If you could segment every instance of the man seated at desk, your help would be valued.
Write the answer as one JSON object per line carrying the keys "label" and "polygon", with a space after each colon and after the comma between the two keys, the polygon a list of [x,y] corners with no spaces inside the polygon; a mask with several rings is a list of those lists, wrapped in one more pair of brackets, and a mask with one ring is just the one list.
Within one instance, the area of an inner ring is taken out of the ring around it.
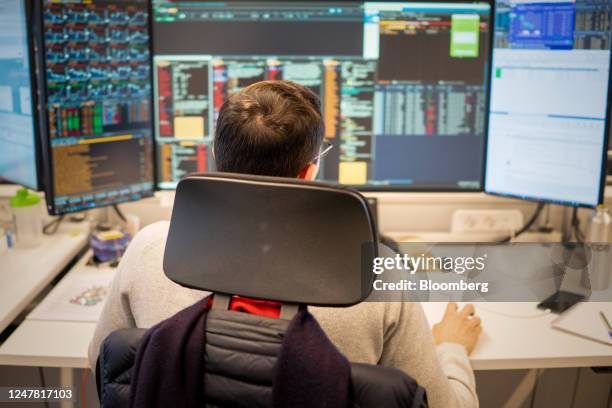
{"label": "man seated at desk", "polygon": [[[472,316],[475,310],[470,304],[460,311],[455,304],[449,304],[444,319],[433,328],[433,336],[420,303],[364,302],[351,307],[340,309],[313,307],[309,308],[331,340],[350,361],[382,365],[403,370],[425,387],[431,407],[474,407],[478,405],[474,375],[467,355],[473,350],[481,331],[480,318]],[[235,94],[223,106],[218,117],[213,148],[218,171],[315,180],[322,152],[324,126],[318,98],[307,88],[287,81],[267,81],[252,85]],[[89,349],[90,367],[95,367],[101,342],[113,331],[124,328],[148,328],[198,301],[204,296],[203,292],[182,287],[169,280],[162,271],[163,255],[169,222],[159,222],[145,228],[135,237],[120,264]],[[252,308],[262,307],[257,301],[252,301]]]}

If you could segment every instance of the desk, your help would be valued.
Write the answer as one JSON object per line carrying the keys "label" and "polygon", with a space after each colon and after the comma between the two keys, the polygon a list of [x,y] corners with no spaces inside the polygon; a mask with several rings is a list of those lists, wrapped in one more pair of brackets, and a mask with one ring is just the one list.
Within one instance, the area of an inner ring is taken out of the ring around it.
{"label": "desk", "polygon": [[[537,303],[525,302],[475,303],[478,316],[482,318],[483,332],[480,340],[471,356],[472,364],[475,370],[493,370],[606,366],[612,366],[612,347],[573,335],[551,328],[551,322],[558,316],[550,313],[546,314],[536,308]],[[447,303],[430,302],[422,304],[428,320],[432,325],[441,319]]]}
{"label": "desk", "polygon": [[0,298],[0,332],[4,330],[66,266],[85,246],[88,240],[89,223],[71,223],[67,222],[62,224],[55,235],[43,237],[42,245],[32,248],[14,248],[0,255],[0,287],[2,291]]}
{"label": "desk", "polygon": [[[74,387],[72,368],[85,368],[89,366],[87,356],[89,342],[93,336],[96,324],[92,322],[85,322],[50,320],[37,320],[30,318],[37,309],[33,310],[24,321],[0,347],[0,365],[32,366],[37,367],[60,367],[60,382],[63,387]],[[107,267],[98,267],[85,265],[92,254],[89,250],[47,296],[62,289],[71,279],[80,275],[103,274],[113,274],[115,269]],[[59,407],[63,408],[74,407],[71,402],[62,402]]]}
{"label": "desk", "polygon": [[[492,370],[579,367],[612,365],[612,347],[558,331],[549,326],[555,316],[537,311],[535,303],[484,303],[476,305],[478,313],[483,321],[484,330],[480,341],[471,357],[472,363],[476,370]],[[90,322],[46,321],[27,318],[0,348],[0,365],[9,365],[62,367],[62,385],[71,386],[71,368],[88,368],[87,353],[89,342],[93,335],[95,324]],[[84,264],[91,254],[86,254],[63,279],[79,274],[100,273],[114,273],[111,268],[95,268]],[[423,307],[428,320],[432,324],[440,320],[447,303],[424,303]],[[518,317],[512,315],[535,316],[530,318]],[[56,288],[60,288],[61,281]]]}
{"label": "desk", "polygon": [[[551,328],[551,323],[557,315],[544,314],[536,309],[536,303],[518,302],[476,304],[477,312],[482,319],[484,330],[480,341],[471,357],[472,363],[476,370],[493,370],[597,366],[612,365],[612,347],[575,336]],[[0,348],[0,365],[15,365],[84,368],[88,367],[87,353],[89,341],[93,336],[95,324],[90,322],[46,321],[27,318]],[[422,303],[427,319],[432,325],[441,319],[446,303],[438,302]],[[85,265],[88,254],[66,275],[65,279],[78,274],[93,273],[114,273],[111,268],[97,268]],[[536,317],[512,317],[517,316],[538,316]]]}
{"label": "desk", "polygon": [[[0,365],[16,365],[73,368],[85,368],[89,366],[87,358],[88,345],[92,337],[96,324],[92,322],[49,320],[35,320],[30,317],[36,312],[36,308],[0,347]],[[62,290],[62,286],[75,277],[80,275],[101,274],[111,274],[115,272],[114,268],[103,266],[99,267],[86,265],[92,254],[89,250],[47,296],[51,296],[54,292]]]}

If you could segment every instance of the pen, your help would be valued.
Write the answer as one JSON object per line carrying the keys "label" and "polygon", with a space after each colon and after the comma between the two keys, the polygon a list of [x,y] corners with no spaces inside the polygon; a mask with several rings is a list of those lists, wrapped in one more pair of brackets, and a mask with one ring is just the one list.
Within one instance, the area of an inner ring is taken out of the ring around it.
{"label": "pen", "polygon": [[603,311],[600,311],[600,314],[606,326],[607,326],[608,332],[609,337],[612,338],[612,325],[611,325]]}

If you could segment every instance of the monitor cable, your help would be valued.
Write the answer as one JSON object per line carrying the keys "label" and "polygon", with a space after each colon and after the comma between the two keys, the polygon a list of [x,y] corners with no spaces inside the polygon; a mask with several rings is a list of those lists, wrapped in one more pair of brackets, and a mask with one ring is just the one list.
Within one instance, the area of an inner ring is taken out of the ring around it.
{"label": "monitor cable", "polygon": [[523,227],[522,227],[512,235],[506,237],[498,241],[500,243],[506,243],[511,241],[512,239],[517,237],[530,229],[537,220],[542,212],[546,205],[544,202],[539,202],[536,209],[529,220],[525,223]]}
{"label": "monitor cable", "polygon": [[477,306],[477,311],[483,311],[500,316],[511,318],[530,319],[535,319],[543,317],[551,313],[550,309],[541,310],[537,309],[532,312],[534,313],[518,313],[508,312],[497,310],[491,304],[491,308],[485,303],[487,302],[483,302]]}
{"label": "monitor cable", "polygon": [[[113,224],[110,219],[109,207],[105,207],[102,211],[101,216],[96,226],[96,231],[109,231],[113,229]],[[113,204],[109,206],[113,209],[113,210],[117,216],[122,222],[127,223],[127,219],[117,204]]]}
{"label": "monitor cable", "polygon": [[575,238],[578,243],[583,243],[585,240],[585,236],[580,227],[580,221],[578,217],[578,211],[579,207],[574,207],[572,215],[572,219],[571,224],[573,233]]}
{"label": "monitor cable", "polygon": [[65,215],[63,214],[58,217],[43,226],[43,234],[46,235],[53,235],[57,232],[59,227],[63,220]]}
{"label": "monitor cable", "polygon": [[120,209],[118,205],[119,204],[113,204],[112,207],[119,218],[125,223],[127,223],[127,219],[126,217]]}

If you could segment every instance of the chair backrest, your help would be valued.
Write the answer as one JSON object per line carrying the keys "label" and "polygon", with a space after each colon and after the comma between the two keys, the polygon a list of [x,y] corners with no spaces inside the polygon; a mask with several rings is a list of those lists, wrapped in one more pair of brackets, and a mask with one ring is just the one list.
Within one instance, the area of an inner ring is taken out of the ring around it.
{"label": "chair backrest", "polygon": [[[216,292],[212,309],[207,312],[205,329],[204,378],[206,403],[211,406],[268,407],[272,405],[272,385],[278,352],[291,317],[283,314],[286,309],[297,310],[297,304],[344,307],[363,301],[370,294],[373,279],[372,260],[377,254],[376,226],[366,199],[353,190],[323,184],[279,178],[224,174],[190,175],[178,184],[164,259],[164,272],[172,280],[183,286]],[[398,370],[362,364],[352,364],[350,397],[355,407],[421,407],[427,405],[425,391],[410,377]],[[103,407],[127,407],[135,353],[143,330],[133,329],[114,332],[102,344],[99,362],[99,394]],[[230,294],[282,302],[281,319],[275,319],[227,310]]]}
{"label": "chair backrest", "polygon": [[[207,350],[206,373],[204,380],[207,406],[218,407],[242,407],[247,408],[272,406],[272,388],[273,369],[277,357],[261,356],[259,363],[254,364],[251,358],[250,370],[245,370],[245,366],[229,366],[225,364],[219,368],[223,358],[225,347],[222,335],[214,340],[212,350]],[[371,408],[383,406],[387,408],[416,408],[427,407],[426,391],[410,377],[398,370],[384,367],[357,363],[351,363],[351,379],[349,399],[352,407]],[[123,329],[112,333],[104,342],[101,348],[97,378],[98,392],[102,408],[126,408],[129,404],[130,388],[135,357],[139,342],[145,331],[144,329]],[[274,332],[283,330],[283,324],[288,323],[281,319],[268,319],[268,334],[265,338],[268,351],[279,350],[281,345],[279,338]],[[231,348],[233,353],[252,353],[253,348],[261,350],[261,343],[243,338],[236,339],[237,332],[231,330]],[[226,312],[240,324],[249,324],[249,320],[267,319],[242,313]],[[225,328],[212,314],[207,321],[213,326],[206,331],[229,334],[227,325]]]}
{"label": "chair backrest", "polygon": [[183,286],[219,293],[292,303],[322,306],[349,306],[360,302],[368,296],[372,288],[371,259],[377,255],[377,236],[375,223],[366,198],[357,192],[346,188],[292,179],[219,173],[188,176],[178,183],[164,258],[164,272],[172,280]]}

